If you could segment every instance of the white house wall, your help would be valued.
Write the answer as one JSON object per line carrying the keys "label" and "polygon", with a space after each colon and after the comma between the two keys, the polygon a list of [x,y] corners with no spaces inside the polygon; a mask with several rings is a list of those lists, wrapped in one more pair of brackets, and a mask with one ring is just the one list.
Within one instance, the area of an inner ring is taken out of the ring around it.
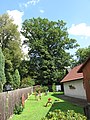
{"label": "white house wall", "polygon": [[[64,85],[64,93],[65,95],[77,98],[86,99],[86,95],[85,90],[83,86],[83,80],[78,80],[76,81],[65,82]],[[70,87],[68,87],[72,85],[72,86],[76,88],[74,89],[70,89]]]}

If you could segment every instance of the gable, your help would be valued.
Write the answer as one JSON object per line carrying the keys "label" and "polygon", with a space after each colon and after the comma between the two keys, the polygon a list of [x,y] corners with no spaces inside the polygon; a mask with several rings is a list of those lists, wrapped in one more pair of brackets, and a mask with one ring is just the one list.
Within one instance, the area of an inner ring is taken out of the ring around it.
{"label": "gable", "polygon": [[83,79],[83,73],[78,73],[78,71],[82,65],[83,64],[79,65],[70,70],[70,71],[64,78],[64,80],[63,78],[61,82],[65,82],[77,80]]}

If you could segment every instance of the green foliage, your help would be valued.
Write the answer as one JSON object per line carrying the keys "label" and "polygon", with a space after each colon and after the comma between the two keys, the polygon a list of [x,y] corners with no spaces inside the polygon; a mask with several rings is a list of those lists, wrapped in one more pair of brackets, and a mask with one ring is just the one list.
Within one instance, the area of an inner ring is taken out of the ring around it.
{"label": "green foliage", "polygon": [[76,64],[74,65],[77,65],[82,63],[86,61],[86,60],[90,55],[90,46],[86,47],[88,48],[79,48],[76,52],[76,54],[75,54],[77,58],[75,62]]}
{"label": "green foliage", "polygon": [[38,86],[38,88],[37,86],[35,90],[38,94],[39,90],[41,92],[47,92],[48,90],[48,86]]}
{"label": "green foliage", "polygon": [[30,74],[35,80],[36,84],[48,85],[53,83],[54,82],[58,82],[56,81],[62,79],[62,78],[64,74],[64,70],[65,66],[71,65],[70,64],[69,59],[71,58],[70,54],[67,52],[66,51],[66,50],[72,48],[70,49],[77,47],[77,44],[75,39],[70,39],[68,36],[68,34],[66,26],[65,27],[66,23],[65,22],[61,20],[60,22],[58,19],[58,22],[50,21],[48,19],[36,18],[38,19],[32,18],[34,19],[25,20],[22,26],[22,34],[25,36],[26,40],[24,41],[24,45],[25,44],[30,48],[28,54],[30,58],[30,69],[29,67]]}
{"label": "green foliage", "polygon": [[6,81],[4,69],[5,69],[5,59],[1,49],[0,47],[0,91],[4,90],[3,89],[3,85],[4,85]]}
{"label": "green foliage", "polygon": [[0,92],[4,91],[3,90],[2,82],[0,82]]}
{"label": "green foliage", "polygon": [[21,114],[24,108],[24,106],[22,104],[22,99],[21,97],[19,103],[16,103],[14,109],[14,114],[19,114],[17,115]]}
{"label": "green foliage", "polygon": [[19,68],[19,66],[21,62],[21,58],[23,58],[21,47],[20,42],[16,41],[10,41],[9,44],[9,48],[8,46],[9,52],[9,59],[11,60],[13,67],[14,70]]}
{"label": "green foliage", "polygon": [[37,93],[40,92],[38,91],[43,92],[43,87],[41,86],[39,86],[35,88],[35,92]]}
{"label": "green foliage", "polygon": [[15,103],[14,114],[21,114],[23,110],[23,106],[21,104],[17,105]]}
{"label": "green foliage", "polygon": [[[29,68],[30,64],[29,66],[29,61],[25,60],[22,60],[20,64],[19,70],[20,72],[21,79],[22,81],[25,77],[26,79],[29,74]],[[30,79],[31,79],[31,78],[30,77]]]}
{"label": "green foliage", "polygon": [[47,92],[48,90],[48,86],[43,86],[42,89],[43,87],[43,92]]}
{"label": "green foliage", "polygon": [[14,89],[15,89],[19,88],[20,84],[20,77],[19,72],[16,68],[14,75],[13,76],[13,85]]}
{"label": "green foliage", "polygon": [[5,63],[5,74],[7,83],[11,84],[13,87],[13,69],[12,64],[10,60],[6,60]]}
{"label": "green foliage", "polygon": [[5,70],[6,82],[11,83],[9,84],[13,84],[13,77],[12,77],[16,68],[17,70],[21,62],[21,58],[23,58],[21,47],[21,43],[20,32],[18,30],[18,26],[14,24],[12,19],[10,18],[8,14],[2,14],[4,15],[0,15],[0,43],[3,53],[5,57]]}
{"label": "green foliage", "polygon": [[[38,101],[36,99],[35,101],[35,96],[34,94],[30,95],[28,100],[26,101],[25,106],[25,110],[21,113],[23,114],[17,115],[13,115],[11,119],[9,120],[26,120],[24,119],[29,120],[41,120],[41,118],[47,115],[49,111],[52,111],[52,107],[54,107],[54,109],[59,109],[63,111],[67,111],[69,109],[75,110],[76,114],[77,113],[85,114],[83,113],[83,109],[82,107],[71,104],[71,103],[60,99],[60,104],[58,104],[59,102],[58,100],[56,105],[53,103],[56,99],[57,100],[59,99],[56,97],[52,95],[54,94],[49,92],[47,96],[44,96],[44,94],[42,94],[42,99]],[[46,103],[49,97],[50,99],[51,97],[53,105],[51,107],[51,105],[47,107],[44,107],[44,106]],[[60,92],[56,93],[60,95],[61,94]],[[79,120],[78,118],[77,120]]]}
{"label": "green foliage", "polygon": [[10,18],[8,14],[2,14],[4,15],[0,15],[0,41],[2,49],[2,51],[6,48],[10,47],[9,46],[9,42],[11,41],[15,41],[13,40],[20,42],[20,34],[17,29],[19,27],[17,25],[13,24],[13,20],[11,19]]}
{"label": "green foliage", "polygon": [[30,78],[30,76],[23,78],[21,83],[21,87],[27,87],[35,85],[35,81],[34,80]]}
{"label": "green foliage", "polygon": [[52,86],[52,91],[55,92],[56,90],[56,86],[54,82]]}
{"label": "green foliage", "polygon": [[74,110],[68,110],[67,112],[63,112],[60,110],[56,110],[52,112],[48,112],[50,113],[46,116],[48,117],[42,118],[42,120],[87,120],[87,118],[79,113],[75,113]]}

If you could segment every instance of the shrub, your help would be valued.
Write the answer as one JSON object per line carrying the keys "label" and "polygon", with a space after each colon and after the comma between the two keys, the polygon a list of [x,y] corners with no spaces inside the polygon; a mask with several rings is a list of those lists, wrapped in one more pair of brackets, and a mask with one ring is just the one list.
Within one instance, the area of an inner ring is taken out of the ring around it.
{"label": "shrub", "polygon": [[35,85],[35,81],[34,80],[30,78],[30,76],[23,78],[21,84],[21,88],[23,88]]}
{"label": "shrub", "polygon": [[52,112],[49,112],[49,115],[48,113],[47,117],[42,118],[42,120],[87,120],[87,118],[79,113],[75,113],[74,110],[68,110],[67,112],[63,112],[60,110],[56,110]]}
{"label": "shrub", "polygon": [[43,90],[44,89],[40,86],[35,89],[35,90],[38,94],[39,90],[41,93]]}
{"label": "shrub", "polygon": [[43,92],[47,92],[48,90],[48,86],[43,86],[42,90],[43,88]]}
{"label": "shrub", "polygon": [[14,113],[15,114],[21,114],[22,110],[23,112],[23,107],[20,103],[19,105],[15,104]]}
{"label": "shrub", "polygon": [[1,81],[0,84],[0,91],[1,93],[3,88],[1,87],[3,86]]}
{"label": "shrub", "polygon": [[20,75],[18,69],[16,69],[14,74],[13,77],[13,85],[14,89],[15,89],[19,88],[20,84]]}
{"label": "shrub", "polygon": [[56,86],[54,82],[52,86],[52,91],[55,92],[56,90]]}
{"label": "shrub", "polygon": [[22,102],[22,98],[21,96],[19,103],[15,104],[14,110],[14,114],[21,114],[24,108],[23,103],[22,105],[23,100]]}

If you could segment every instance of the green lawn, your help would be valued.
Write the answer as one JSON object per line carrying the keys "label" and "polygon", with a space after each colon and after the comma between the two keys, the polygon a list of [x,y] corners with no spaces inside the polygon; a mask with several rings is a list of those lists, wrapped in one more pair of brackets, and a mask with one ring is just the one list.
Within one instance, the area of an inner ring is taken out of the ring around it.
{"label": "green lawn", "polygon": [[[22,113],[23,114],[17,115],[13,115],[12,119],[9,120],[41,120],[42,117],[46,116],[49,111],[52,111],[56,109],[59,109],[63,111],[71,110],[75,110],[75,112],[79,112],[79,113],[83,114],[83,108],[80,107],[72,104],[66,101],[60,99],[54,96],[53,97],[53,93],[50,93],[46,96],[45,97],[43,93],[42,98],[42,99],[38,101],[36,99],[35,101],[35,96],[33,95],[31,95],[28,99],[25,104],[25,107]],[[48,106],[48,107],[43,106],[46,104],[46,103],[49,97],[52,99],[53,104]]]}

